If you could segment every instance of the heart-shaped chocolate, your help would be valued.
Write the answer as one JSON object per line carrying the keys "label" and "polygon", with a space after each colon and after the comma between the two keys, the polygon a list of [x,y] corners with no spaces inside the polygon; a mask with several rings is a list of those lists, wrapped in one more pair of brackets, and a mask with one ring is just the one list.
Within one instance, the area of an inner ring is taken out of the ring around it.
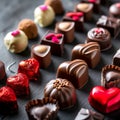
{"label": "heart-shaped chocolate", "polygon": [[91,105],[92,106],[99,111],[105,113],[109,113],[114,111],[120,109],[120,89],[115,87],[113,88],[107,89],[101,86],[98,86],[94,87],[90,93],[89,98],[88,97],[89,102]]}
{"label": "heart-shaped chocolate", "polygon": [[17,96],[26,95],[30,94],[29,93],[29,82],[28,78],[25,74],[21,73],[19,73],[14,76],[9,77],[7,80],[7,86],[11,87],[13,89]]}

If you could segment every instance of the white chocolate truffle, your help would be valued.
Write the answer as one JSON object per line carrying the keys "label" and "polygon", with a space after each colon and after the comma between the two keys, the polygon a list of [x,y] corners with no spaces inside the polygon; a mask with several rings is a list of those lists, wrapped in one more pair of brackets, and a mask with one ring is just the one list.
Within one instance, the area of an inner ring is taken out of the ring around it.
{"label": "white chocolate truffle", "polygon": [[39,24],[41,28],[42,27],[45,27],[50,25],[51,23],[52,25],[52,21],[53,22],[55,18],[55,14],[53,8],[51,6],[41,5],[37,7],[34,12],[34,19],[35,23]]}
{"label": "white chocolate truffle", "polygon": [[23,31],[19,30],[14,30],[16,31],[10,32],[6,35],[4,39],[4,43],[6,47],[10,52],[15,53],[19,53],[25,50],[28,44],[28,39],[26,35]]}

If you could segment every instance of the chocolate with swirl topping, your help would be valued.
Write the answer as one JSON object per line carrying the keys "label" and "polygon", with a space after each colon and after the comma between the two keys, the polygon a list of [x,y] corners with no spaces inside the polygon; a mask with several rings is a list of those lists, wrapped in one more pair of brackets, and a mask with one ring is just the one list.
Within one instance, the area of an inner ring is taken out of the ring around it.
{"label": "chocolate with swirl topping", "polygon": [[106,66],[102,68],[101,79],[101,85],[102,85],[107,88],[115,87],[119,87],[120,89],[120,67],[113,65],[106,65]]}
{"label": "chocolate with swirl topping", "polygon": [[81,59],[85,60],[89,67],[93,68],[96,67],[97,63],[98,64],[100,60],[100,47],[98,43],[96,42],[88,42],[90,43],[83,44],[79,44],[75,46],[72,50],[72,60],[77,59]]}
{"label": "chocolate with swirl topping", "polygon": [[89,42],[97,42],[100,46],[101,51],[103,51],[108,50],[111,46],[111,36],[108,30],[103,28],[97,27],[95,28],[94,28],[88,31],[87,36],[86,42],[88,43]]}
{"label": "chocolate with swirl topping", "polygon": [[57,70],[57,77],[59,78],[63,78],[68,80],[72,82],[72,83],[75,87],[76,88],[80,89],[81,88],[87,83],[88,79],[88,67],[87,63],[83,60],[79,59],[78,59],[71,61],[67,61],[60,64]]}

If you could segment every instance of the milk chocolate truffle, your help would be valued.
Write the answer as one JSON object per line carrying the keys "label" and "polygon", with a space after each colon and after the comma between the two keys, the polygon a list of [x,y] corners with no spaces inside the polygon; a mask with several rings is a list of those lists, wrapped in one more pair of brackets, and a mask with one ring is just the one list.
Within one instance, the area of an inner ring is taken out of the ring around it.
{"label": "milk chocolate truffle", "polygon": [[120,2],[116,3],[110,6],[109,11],[109,15],[112,17],[120,18]]}
{"label": "milk chocolate truffle", "polygon": [[100,60],[100,47],[98,43],[96,42],[88,42],[90,43],[83,44],[79,44],[75,46],[72,50],[72,60],[77,59],[83,59],[87,63],[89,67],[93,68],[96,67],[97,63],[98,64]]}
{"label": "milk chocolate truffle", "polygon": [[106,29],[110,32],[112,36],[117,37],[118,34],[119,36],[120,30],[120,19],[115,18],[111,17],[109,17],[102,15],[98,20],[96,24],[98,26],[96,27],[101,27]]}
{"label": "milk chocolate truffle", "polygon": [[103,28],[94,28],[90,30],[89,30],[87,34],[87,38],[86,42],[88,43],[89,42],[97,42],[100,46],[101,51],[104,51],[109,49],[110,47],[111,49],[111,36],[108,30]]}
{"label": "milk chocolate truffle", "polygon": [[55,99],[46,97],[47,98],[32,100],[30,101],[26,104],[25,109],[27,113],[28,117],[29,120],[55,120],[57,116],[58,110],[59,109],[57,101]]}
{"label": "milk chocolate truffle", "polygon": [[64,36],[64,35],[60,33],[56,33],[51,31],[47,31],[44,36],[43,36],[41,40],[41,44],[48,45],[51,47],[51,54],[59,56],[62,56],[63,54],[63,50],[64,52],[63,47],[64,40],[63,42]]}
{"label": "milk chocolate truffle", "polygon": [[82,107],[75,118],[75,120],[104,120],[104,116],[100,113],[96,112],[95,111],[83,108]]}
{"label": "milk chocolate truffle", "polygon": [[99,13],[100,11],[100,0],[83,0],[80,2],[87,3],[92,3],[93,5],[93,10],[95,13]]}
{"label": "milk chocolate truffle", "polygon": [[0,82],[3,82],[4,81],[6,77],[5,66],[3,62],[1,60],[0,62]]}
{"label": "milk chocolate truffle", "polygon": [[4,39],[4,43],[6,47],[10,52],[14,53],[18,53],[23,52],[26,48],[28,44],[28,39],[26,35],[23,31],[19,30],[15,30],[15,31],[10,32],[6,35]]}
{"label": "milk chocolate truffle", "polygon": [[64,43],[69,43],[73,42],[74,38],[74,34],[75,28],[74,29],[75,23],[74,22],[70,22],[64,21],[62,22],[58,22],[55,27],[55,31],[56,33],[60,33],[64,34]]}
{"label": "milk chocolate truffle", "polygon": [[45,87],[44,90],[44,97],[51,97],[57,100],[58,102],[58,106],[59,104],[60,109],[66,109],[74,106],[76,102],[76,91],[74,87],[71,82],[65,79],[59,78],[55,78],[57,79],[54,79],[48,82]]}
{"label": "milk chocolate truffle", "polygon": [[120,67],[120,50],[119,48],[113,57],[113,64]]}
{"label": "milk chocolate truffle", "polygon": [[43,5],[38,6],[36,9],[35,7],[34,14],[34,19],[35,23],[39,24],[40,27],[46,27],[52,24],[55,18],[55,14],[54,11],[51,6]]}
{"label": "milk chocolate truffle", "polygon": [[71,81],[74,86],[74,87],[79,89],[81,88],[87,83],[88,79],[88,67],[87,63],[83,60],[79,59],[78,59],[71,61],[67,61],[60,64],[57,70],[57,75],[55,75],[59,78],[67,79],[67,80]]}
{"label": "milk chocolate truffle", "polygon": [[120,88],[120,67],[113,65],[106,65],[106,66],[102,68],[101,79],[101,85],[105,87],[106,88],[116,87]]}
{"label": "milk chocolate truffle", "polygon": [[31,49],[31,57],[32,57],[38,60],[38,61],[41,66],[41,68],[46,68],[50,65],[51,61],[51,52],[50,51],[51,47],[47,45],[42,45],[38,44],[40,45],[33,45]]}
{"label": "milk chocolate truffle", "polygon": [[63,13],[64,11],[63,4],[62,6],[62,1],[60,0],[45,0],[45,3],[43,4],[51,6],[53,9],[56,15],[58,14],[58,15]]}
{"label": "milk chocolate truffle", "polygon": [[84,29],[84,16],[83,12],[68,12],[64,15],[63,20],[64,21],[70,21],[75,23],[75,30],[79,32],[80,31],[82,31],[83,33]]}
{"label": "milk chocolate truffle", "polygon": [[31,20],[29,19],[24,19],[20,21],[18,25],[18,29],[19,29],[23,31],[25,31],[23,32],[27,35],[28,39],[33,39],[37,37],[38,36],[38,32],[36,24]]}
{"label": "milk chocolate truffle", "polygon": [[83,12],[84,14],[85,21],[90,21],[92,19],[93,9],[93,4],[91,3],[78,3],[75,7],[75,11],[78,12]]}

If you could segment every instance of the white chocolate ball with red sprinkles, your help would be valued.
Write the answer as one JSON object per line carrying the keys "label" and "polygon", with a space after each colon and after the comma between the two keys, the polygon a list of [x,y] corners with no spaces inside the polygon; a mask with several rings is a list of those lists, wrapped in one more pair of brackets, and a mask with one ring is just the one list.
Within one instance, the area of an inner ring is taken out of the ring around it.
{"label": "white chocolate ball with red sprinkles", "polygon": [[15,31],[10,32],[6,35],[4,39],[4,43],[6,47],[10,52],[15,53],[20,53],[24,51],[28,45],[28,39],[26,35],[23,31],[19,30],[15,30]]}

